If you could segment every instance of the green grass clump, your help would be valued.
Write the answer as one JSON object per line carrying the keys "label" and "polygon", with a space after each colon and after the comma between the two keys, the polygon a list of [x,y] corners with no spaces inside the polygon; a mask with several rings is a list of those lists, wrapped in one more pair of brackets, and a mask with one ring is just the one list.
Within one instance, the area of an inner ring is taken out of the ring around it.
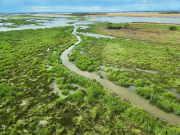
{"label": "green grass clump", "polygon": [[177,98],[176,100],[176,96],[172,93],[168,92],[163,92],[161,88],[159,87],[151,86],[150,88],[146,88],[138,87],[136,90],[137,93],[141,96],[142,96],[147,99],[150,99],[150,103],[152,103],[156,105],[158,107],[167,112],[171,112],[169,111],[173,110],[175,114],[179,114],[179,103]]}
{"label": "green grass clump", "polygon": [[137,79],[139,80],[135,80],[133,84],[136,86],[141,87],[143,86],[143,82],[142,79]]}
{"label": "green grass clump", "polygon": [[99,114],[99,108],[98,107],[94,107],[91,111],[91,116],[93,119],[97,119],[96,118]]}
{"label": "green grass clump", "polygon": [[114,98],[109,94],[105,95],[103,97],[104,102],[108,104],[107,105],[113,112],[117,113],[122,112],[126,110],[128,106],[128,104],[124,102],[122,102],[117,98],[118,97]]}
{"label": "green grass clump", "polygon": [[23,92],[19,92],[15,95],[18,97],[22,97],[26,94]]}
{"label": "green grass clump", "polygon": [[124,28],[124,29],[129,27],[129,24],[128,23],[124,24],[114,23],[108,23],[107,26],[108,29],[119,29]]}
{"label": "green grass clump", "polygon": [[11,97],[14,93],[14,88],[11,87],[6,84],[0,84],[0,98],[3,99],[3,97]]}
{"label": "green grass clump", "polygon": [[49,77],[51,78],[48,78],[47,82],[50,83],[54,80],[54,77]]}
{"label": "green grass clump", "polygon": [[62,84],[63,82],[63,78],[57,78],[56,81],[57,84]]}
{"label": "green grass clump", "polygon": [[67,89],[62,89],[61,92],[62,94],[67,95],[69,94],[69,90]]}
{"label": "green grass clump", "polygon": [[74,93],[72,93],[67,96],[67,99],[77,103],[82,103],[84,101],[84,97],[82,92],[81,91],[77,91]]}
{"label": "green grass clump", "polygon": [[177,115],[179,115],[180,113],[180,105],[177,103],[175,103],[172,105],[174,113]]}
{"label": "green grass clump", "polygon": [[67,17],[68,20],[80,20],[80,18],[78,17]]}
{"label": "green grass clump", "polygon": [[75,89],[73,85],[71,84],[59,84],[58,87],[60,89],[67,89],[74,90]]}
{"label": "green grass clump", "polygon": [[54,103],[55,106],[58,106],[63,104],[65,100],[66,99],[64,99],[60,97],[60,98],[55,100]]}
{"label": "green grass clump", "polygon": [[173,31],[177,30],[177,27],[175,26],[170,26],[169,29]]}

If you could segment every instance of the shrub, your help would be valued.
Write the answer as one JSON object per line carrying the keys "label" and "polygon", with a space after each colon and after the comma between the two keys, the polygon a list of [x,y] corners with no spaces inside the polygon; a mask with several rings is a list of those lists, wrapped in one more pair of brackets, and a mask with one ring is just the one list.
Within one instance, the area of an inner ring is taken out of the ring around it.
{"label": "shrub", "polygon": [[124,80],[120,80],[116,83],[119,85],[124,87],[128,87],[129,85],[128,81]]}
{"label": "shrub", "polygon": [[167,99],[171,99],[176,98],[176,95],[173,93],[169,92],[165,92],[164,94],[163,92],[163,96]]}
{"label": "shrub", "polygon": [[144,82],[146,84],[144,85],[150,86],[151,84],[152,83],[148,80]]}
{"label": "shrub", "polygon": [[123,112],[125,109],[126,111],[126,109],[128,106],[128,104],[119,100],[120,99],[111,96],[111,95],[108,94],[103,96],[103,101],[106,102],[108,107],[114,112]]}
{"label": "shrub", "polygon": [[175,103],[171,106],[173,106],[173,110],[175,114],[179,115],[180,113],[180,105],[177,103]]}
{"label": "shrub", "polygon": [[103,76],[104,75],[100,74],[100,78],[103,78]]}
{"label": "shrub", "polygon": [[8,96],[12,96],[13,94],[13,88],[5,84],[0,84],[0,98],[2,98]]}
{"label": "shrub", "polygon": [[137,79],[139,80],[135,80],[133,84],[136,86],[141,87],[143,87],[143,83],[142,79]]}
{"label": "shrub", "polygon": [[92,103],[97,103],[98,101],[98,99],[94,98],[94,95],[90,94],[87,96],[87,103],[91,104]]}
{"label": "shrub", "polygon": [[20,97],[24,96],[25,93],[23,92],[19,92],[15,95],[18,97]]}
{"label": "shrub", "polygon": [[93,61],[93,65],[98,66],[99,66],[99,63],[97,61]]}
{"label": "shrub", "polygon": [[158,86],[157,86],[153,89],[157,91],[155,92],[162,92],[162,88]]}
{"label": "shrub", "polygon": [[175,26],[170,26],[169,29],[173,31],[177,30],[177,27]]}
{"label": "shrub", "polygon": [[62,89],[73,89],[71,90],[75,89],[73,85],[71,84],[61,84],[57,86],[59,87],[57,88]]}
{"label": "shrub", "polygon": [[42,94],[41,98],[47,98],[47,94],[43,95]]}
{"label": "shrub", "polygon": [[99,113],[99,108],[98,107],[94,107],[91,111],[91,116],[94,120],[96,118]]}
{"label": "shrub", "polygon": [[103,94],[103,90],[102,92],[101,88],[97,87],[91,87],[87,88],[87,95],[93,95],[94,98],[98,98],[99,95]]}
{"label": "shrub", "polygon": [[77,84],[81,86],[84,86],[86,83],[85,79],[82,77],[78,77],[77,80]]}
{"label": "shrub", "polygon": [[159,100],[161,100],[161,99],[160,95],[153,93],[151,93],[150,103],[151,101],[151,103],[155,103]]}
{"label": "shrub", "polygon": [[76,78],[77,76],[74,74],[70,74],[68,77],[68,82],[71,83],[77,83]]}
{"label": "shrub", "polygon": [[103,70],[106,72],[109,72],[113,70],[112,68],[108,68]]}
{"label": "shrub", "polygon": [[50,77],[50,79],[49,77],[47,82],[50,83],[54,80],[54,77]]}
{"label": "shrub", "polygon": [[31,77],[33,73],[33,70],[29,70],[27,73],[29,77]]}
{"label": "shrub", "polygon": [[156,103],[157,107],[158,107],[168,112],[171,111],[172,107],[171,108],[171,103],[167,100],[158,100]]}
{"label": "shrub", "polygon": [[145,89],[141,87],[138,87],[136,90],[136,91],[138,94],[142,93]]}
{"label": "shrub", "polygon": [[64,77],[68,77],[71,73],[68,71],[64,71],[63,74]]}
{"label": "shrub", "polygon": [[74,61],[75,59],[75,57],[74,56],[70,56],[69,61]]}
{"label": "shrub", "polygon": [[60,105],[64,103],[65,99],[64,99],[60,97],[60,98],[55,100],[54,102],[55,106],[56,106]]}
{"label": "shrub", "polygon": [[56,81],[57,84],[62,84],[63,82],[63,78],[57,78]]}
{"label": "shrub", "polygon": [[117,120],[116,125],[118,128],[119,129],[123,130],[122,131],[123,133],[123,131],[125,127],[125,126],[122,120]]}
{"label": "shrub", "polygon": [[94,68],[93,66],[88,66],[87,69],[88,72],[93,72]]}
{"label": "shrub", "polygon": [[83,94],[81,91],[77,91],[74,93],[72,93],[67,96],[67,99],[70,100],[75,101],[73,102],[79,103],[83,102],[84,99]]}
{"label": "shrub", "polygon": [[63,76],[63,72],[65,71],[62,70],[58,70],[60,71],[56,71],[56,77],[62,77]]}
{"label": "shrub", "polygon": [[69,90],[68,89],[65,89],[61,90],[61,93],[65,95],[68,95],[69,94]]}

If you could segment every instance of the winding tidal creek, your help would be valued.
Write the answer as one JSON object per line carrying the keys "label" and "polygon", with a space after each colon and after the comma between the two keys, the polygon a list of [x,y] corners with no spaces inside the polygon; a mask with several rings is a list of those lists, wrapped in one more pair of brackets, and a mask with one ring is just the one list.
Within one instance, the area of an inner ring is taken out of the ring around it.
{"label": "winding tidal creek", "polygon": [[[80,75],[90,79],[92,80],[95,79],[101,83],[104,87],[108,88],[114,92],[121,97],[122,97],[134,104],[139,106],[155,116],[159,118],[169,122],[178,126],[180,126],[180,117],[172,113],[168,113],[164,111],[163,111],[155,106],[151,105],[148,100],[145,100],[137,95],[136,93],[131,91],[131,90],[127,88],[121,87],[106,79],[102,78],[100,78],[97,74],[88,72],[86,71],[82,71],[76,67],[73,63],[69,61],[69,57],[67,55],[70,53],[74,46],[81,42],[81,40],[80,36],[78,36],[76,31],[79,26],[74,26],[74,29],[73,34],[77,36],[78,40],[74,45],[70,47],[61,54],[60,58],[62,59],[62,63],[70,70]],[[102,36],[104,36],[103,34]]]}
{"label": "winding tidal creek", "polygon": [[[90,79],[95,79],[100,82],[103,86],[110,89],[115,92],[119,96],[124,98],[134,104],[139,106],[155,116],[166,121],[174,124],[178,126],[180,126],[180,117],[176,115],[173,113],[168,113],[164,111],[163,111],[155,106],[151,105],[148,100],[146,100],[140,97],[133,91],[128,88],[121,87],[106,79],[102,78],[98,75],[94,73],[91,73],[86,71],[82,71],[76,67],[73,63],[69,61],[69,59],[67,55],[70,53],[74,46],[81,42],[81,38],[77,34],[77,28],[82,27],[80,28],[84,27],[87,28],[86,24],[90,24],[96,21],[105,22],[105,21],[117,23],[122,22],[137,22],[135,21],[142,22],[140,21],[147,22],[168,23],[179,23],[179,19],[180,17],[169,17],[165,18],[155,17],[148,18],[150,17],[98,17],[95,19],[91,19],[90,17],[89,21],[84,21],[76,22],[72,25],[74,25],[74,29],[73,34],[77,36],[78,40],[74,45],[70,47],[61,54],[60,58],[62,59],[62,63],[70,70],[78,74]],[[57,26],[71,26],[71,24],[66,23],[69,22],[74,22],[74,20],[68,20],[64,18],[59,18],[58,20],[53,22],[54,23],[44,23],[44,26],[38,26],[30,25],[24,26],[20,28],[12,28],[2,27],[1,26],[0,31],[2,31],[21,30],[26,29],[49,28]],[[108,36],[95,34],[86,33],[82,33],[83,35],[97,37],[104,37],[113,38],[112,36]],[[25,101],[24,100],[21,105],[25,105]],[[45,120],[40,123],[45,123]],[[126,40],[130,40],[132,39],[128,39]]]}

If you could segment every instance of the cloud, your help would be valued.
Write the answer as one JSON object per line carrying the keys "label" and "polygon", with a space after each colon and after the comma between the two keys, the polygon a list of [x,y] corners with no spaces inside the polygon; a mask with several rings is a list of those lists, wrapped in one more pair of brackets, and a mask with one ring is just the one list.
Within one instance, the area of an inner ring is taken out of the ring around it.
{"label": "cloud", "polygon": [[71,0],[43,0],[0,0],[0,13],[5,12],[111,12],[132,11],[145,11],[172,10],[180,10],[180,0],[87,0],[89,1],[81,0],[75,0],[77,1]]}
{"label": "cloud", "polygon": [[27,7],[23,7],[22,10],[24,10],[26,12],[99,12],[103,10],[98,6],[92,6],[88,7],[80,6],[25,6]]}

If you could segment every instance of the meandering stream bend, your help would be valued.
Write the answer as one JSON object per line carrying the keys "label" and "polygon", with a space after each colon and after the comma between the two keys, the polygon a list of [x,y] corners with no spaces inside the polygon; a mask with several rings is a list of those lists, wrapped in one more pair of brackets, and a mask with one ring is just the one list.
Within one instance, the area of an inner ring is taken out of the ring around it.
{"label": "meandering stream bend", "polygon": [[116,85],[110,81],[106,79],[100,78],[97,74],[88,72],[86,71],[82,71],[75,66],[71,61],[70,63],[68,56],[67,56],[69,53],[73,48],[76,44],[80,43],[81,39],[76,33],[78,26],[74,26],[74,30],[72,33],[77,36],[78,40],[74,45],[70,47],[61,54],[60,58],[62,59],[62,63],[70,70],[76,73],[92,80],[92,79],[96,79],[98,81],[105,87],[110,89],[120,96],[124,97],[125,99],[130,101],[132,103],[139,106],[156,116],[166,121],[178,125],[176,126],[180,126],[180,117],[174,114],[165,112],[162,110],[150,104],[149,105],[149,101],[147,101],[142,98],[141,98],[136,94],[130,91],[130,89],[122,87]]}

